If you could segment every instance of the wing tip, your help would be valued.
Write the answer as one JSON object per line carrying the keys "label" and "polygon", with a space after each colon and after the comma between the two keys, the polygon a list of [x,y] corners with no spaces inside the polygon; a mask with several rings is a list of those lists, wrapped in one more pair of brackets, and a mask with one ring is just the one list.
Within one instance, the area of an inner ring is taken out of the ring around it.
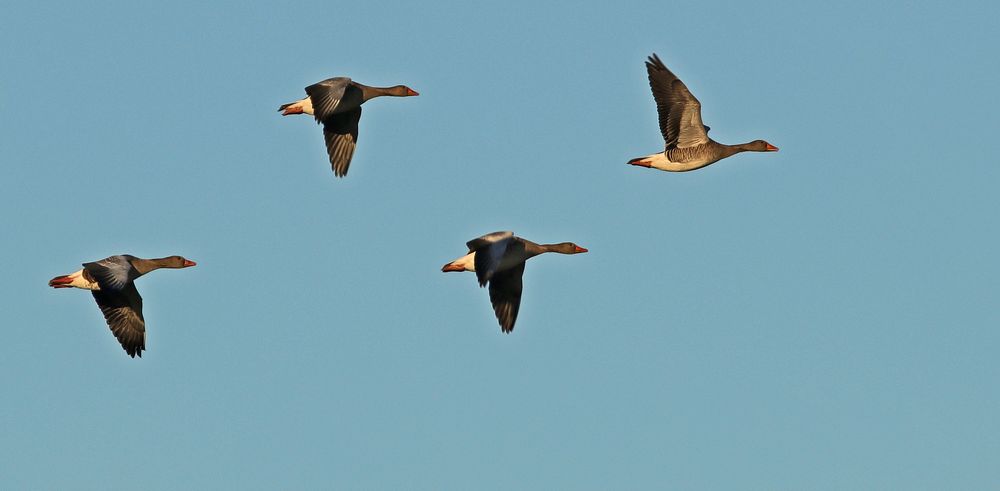
{"label": "wing tip", "polygon": [[500,307],[501,308],[494,307],[495,313],[502,332],[505,334],[509,334],[513,331],[517,318],[517,313],[515,308],[511,304],[507,304]]}
{"label": "wing tip", "polygon": [[128,355],[133,359],[137,357],[142,358],[142,353],[145,349],[144,342],[140,344],[136,345],[127,345],[125,342],[121,342],[122,346]]}
{"label": "wing tip", "polygon": [[647,67],[656,70],[661,71],[667,69],[656,53],[654,53],[648,57],[645,63]]}

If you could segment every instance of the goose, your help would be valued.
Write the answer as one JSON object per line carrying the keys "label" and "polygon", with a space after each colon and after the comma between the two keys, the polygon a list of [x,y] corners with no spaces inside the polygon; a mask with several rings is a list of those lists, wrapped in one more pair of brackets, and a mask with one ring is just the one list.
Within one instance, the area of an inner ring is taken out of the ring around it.
{"label": "goose", "polygon": [[152,259],[144,259],[125,254],[83,264],[83,269],[70,274],[56,277],[49,281],[49,286],[56,288],[79,288],[91,291],[111,330],[123,348],[130,357],[141,356],[145,346],[145,324],[142,312],[142,300],[134,284],[135,279],[151,271],[162,268],[185,268],[195,266],[195,262],[180,256],[174,256]]}
{"label": "goose", "polygon": [[732,145],[719,144],[706,135],[711,128],[703,124],[701,114],[701,104],[688,89],[685,84],[670,71],[654,52],[645,63],[647,69],[649,82],[657,108],[660,129],[666,145],[663,152],[633,159],[626,163],[633,165],[673,172],[684,172],[701,168],[738,153],[747,151],[764,152],[778,151],[778,148],[763,140],[757,140],[747,143]]}
{"label": "goose", "polygon": [[522,294],[522,278],[526,261],[535,256],[549,252],[564,254],[576,254],[589,252],[588,250],[570,242],[554,244],[538,244],[516,236],[510,231],[490,233],[467,242],[469,253],[443,266],[441,272],[455,272],[468,271],[476,273],[480,287],[489,286],[490,299],[502,332],[509,333],[513,330],[517,317]]}
{"label": "goose", "polygon": [[405,97],[420,95],[405,85],[398,85],[390,87],[371,87],[353,81],[347,77],[334,77],[306,87],[307,97],[294,102],[281,105],[278,110],[284,116],[296,114],[306,114],[313,115],[317,123],[322,123],[328,155],[333,171],[338,178],[346,176],[358,138],[358,124],[362,110],[361,105],[372,98],[383,96]]}

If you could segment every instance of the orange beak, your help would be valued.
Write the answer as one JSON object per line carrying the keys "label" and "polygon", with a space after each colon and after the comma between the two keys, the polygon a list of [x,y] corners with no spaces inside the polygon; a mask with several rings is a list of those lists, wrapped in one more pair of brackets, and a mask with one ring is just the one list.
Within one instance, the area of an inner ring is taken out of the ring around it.
{"label": "orange beak", "polygon": [[442,267],[442,272],[459,272],[464,271],[464,268],[460,266],[456,265],[452,263],[448,263]]}
{"label": "orange beak", "polygon": [[407,87],[407,91],[406,95],[409,96],[418,96],[419,94],[419,93]]}
{"label": "orange beak", "polygon": [[780,149],[768,143],[766,143],[766,151],[777,151]]}
{"label": "orange beak", "polygon": [[183,267],[191,267],[196,265],[195,261],[185,260],[183,264]]}
{"label": "orange beak", "polygon": [[575,247],[575,252],[578,253],[584,253],[588,252],[588,249],[582,247],[576,246]]}

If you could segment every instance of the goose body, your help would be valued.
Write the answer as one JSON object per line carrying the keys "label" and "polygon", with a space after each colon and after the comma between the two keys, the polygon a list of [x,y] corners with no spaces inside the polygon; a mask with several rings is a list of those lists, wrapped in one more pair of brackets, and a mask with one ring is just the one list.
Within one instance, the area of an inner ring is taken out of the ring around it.
{"label": "goose body", "polygon": [[361,105],[372,98],[383,96],[403,97],[420,95],[415,91],[403,85],[388,87],[371,87],[353,81],[347,77],[334,77],[306,87],[307,97],[293,102],[281,105],[278,110],[284,116],[296,114],[306,114],[314,116],[317,123],[323,124],[324,134],[330,164],[337,178],[346,176],[358,139],[358,123],[362,113]]}
{"label": "goose body", "polygon": [[549,251],[564,254],[575,254],[589,252],[573,243],[566,242],[557,244],[538,244],[516,236],[510,231],[491,233],[467,242],[469,253],[443,266],[442,272],[455,272],[466,271],[475,272],[481,288],[488,285],[491,302],[503,333],[509,333],[513,330],[518,314],[522,291],[522,278],[526,260]]}
{"label": "goose body", "polygon": [[90,290],[112,332],[130,357],[141,356],[145,347],[145,325],[142,313],[142,299],[133,283],[135,279],[153,270],[164,268],[178,269],[195,266],[195,263],[180,256],[172,256],[155,259],[144,259],[129,255],[116,255],[101,260],[83,264],[84,268],[71,274],[56,277],[49,281],[49,286],[56,288],[76,288]]}
{"label": "goose body", "polygon": [[668,69],[664,65],[657,55],[653,54],[646,62],[648,79],[657,107],[660,129],[665,142],[665,151],[630,160],[627,164],[673,172],[683,172],[699,169],[740,152],[751,151],[762,152],[777,151],[778,148],[762,140],[742,144],[732,145],[721,144],[711,139],[708,135],[709,127],[703,124],[701,116],[701,104],[688,89],[685,84]]}

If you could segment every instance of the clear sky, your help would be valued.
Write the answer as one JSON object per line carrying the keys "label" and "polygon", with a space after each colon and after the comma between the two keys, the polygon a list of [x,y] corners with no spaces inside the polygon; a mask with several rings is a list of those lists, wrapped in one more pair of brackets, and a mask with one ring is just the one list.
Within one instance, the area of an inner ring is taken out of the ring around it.
{"label": "clear sky", "polygon": [[[718,489],[722,490],[985,489],[1000,483],[1000,341],[997,129],[1000,35],[996,2],[657,2],[496,2],[493,7],[441,2],[117,2],[6,2],[0,9],[0,119],[3,341],[0,345],[0,487],[7,489]],[[691,174],[671,174],[624,165],[627,160],[663,149],[642,60],[655,51],[701,100],[712,137],[727,144],[766,138],[780,153],[742,154]],[[199,262],[194,269],[157,271],[136,282],[145,299],[148,352],[130,360],[112,336],[88,291],[50,289],[47,280],[118,252],[153,258],[177,253]],[[590,254],[536,257],[526,266],[524,299],[515,331],[503,336],[473,274],[440,273],[441,265],[465,253],[465,241],[499,229],[539,242],[576,241]],[[277,106],[302,97],[304,86],[340,74],[370,85],[407,84],[422,95],[367,103],[348,178],[333,178],[319,127],[307,117],[279,117]]]}

